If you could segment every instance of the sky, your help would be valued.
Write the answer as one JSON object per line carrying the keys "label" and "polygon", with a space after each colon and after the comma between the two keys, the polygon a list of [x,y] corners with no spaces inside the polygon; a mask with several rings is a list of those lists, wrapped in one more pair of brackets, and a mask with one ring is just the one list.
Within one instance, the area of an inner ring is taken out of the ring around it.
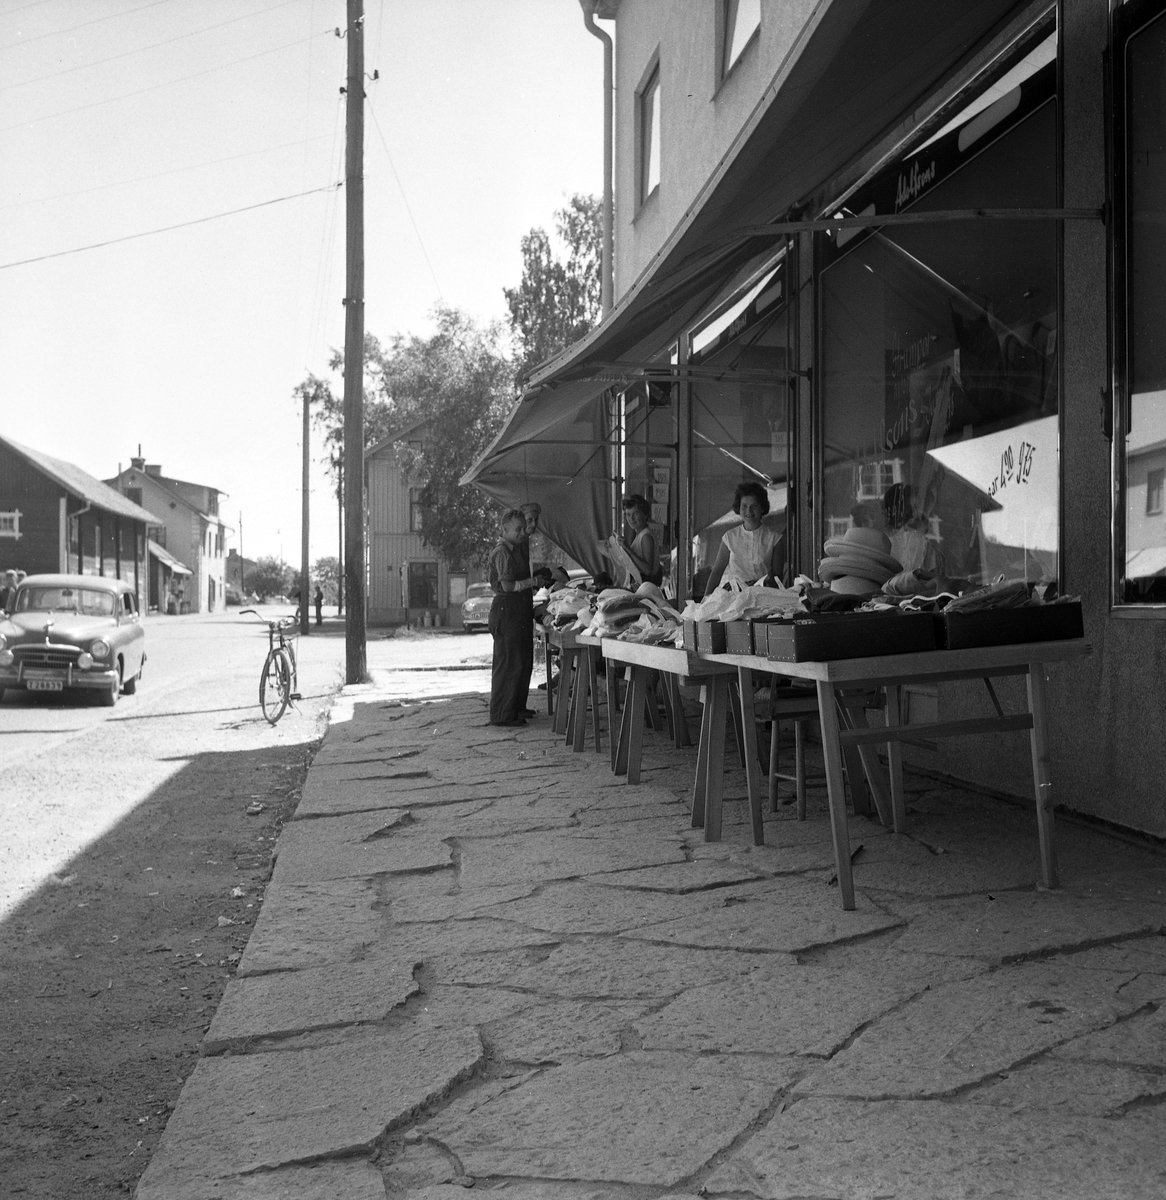
{"label": "sky", "polygon": [[[220,509],[247,557],[300,558],[301,415],[291,393],[310,371],[321,376],[344,339],[344,174],[344,0],[0,0],[0,433],[108,479],[139,452],[166,475],[211,485],[227,493]],[[552,229],[554,212],[570,195],[602,188],[602,45],[585,30],[578,0],[365,0],[367,73],[365,123],[366,330],[379,338],[432,331],[432,306],[443,301],[485,321],[506,317],[502,288],[519,282],[521,237],[534,226]],[[320,436],[312,430],[311,558],[336,554],[337,515]]]}

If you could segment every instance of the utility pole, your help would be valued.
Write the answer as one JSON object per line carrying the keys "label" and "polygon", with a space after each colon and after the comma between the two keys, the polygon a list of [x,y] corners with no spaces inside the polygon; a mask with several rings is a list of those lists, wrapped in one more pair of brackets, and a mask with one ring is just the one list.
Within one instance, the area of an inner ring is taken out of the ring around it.
{"label": "utility pole", "polygon": [[363,471],[364,436],[363,415],[364,259],[363,234],[363,125],[364,29],[363,0],[347,0],[346,179],[346,305],[344,376],[345,547],[346,651],[346,684],[362,683],[366,677],[366,627]]}
{"label": "utility pole", "polygon": [[302,635],[308,635],[310,631],[309,614],[309,507],[310,443],[309,412],[310,408],[310,391],[305,387],[303,391],[302,475],[301,560],[300,621],[300,631]]}
{"label": "utility pole", "polygon": [[337,489],[338,511],[338,564],[336,585],[337,589],[337,616],[341,615],[344,611],[344,587],[345,583],[344,574],[344,485],[343,458],[338,465],[338,484]]}

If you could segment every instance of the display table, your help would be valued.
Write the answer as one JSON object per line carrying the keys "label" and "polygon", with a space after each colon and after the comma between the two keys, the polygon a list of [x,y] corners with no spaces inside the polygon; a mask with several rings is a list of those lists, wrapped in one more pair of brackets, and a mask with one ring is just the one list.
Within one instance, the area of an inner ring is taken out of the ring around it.
{"label": "display table", "polygon": [[709,695],[704,707],[698,751],[697,778],[694,788],[694,824],[704,819],[706,781],[714,776],[710,769],[710,751],[716,756],[715,773],[718,783],[723,777],[724,738],[711,738],[711,711],[717,704],[723,729],[728,706],[728,684],[735,673],[735,668],[705,661],[694,652],[667,645],[653,645],[608,639],[603,643],[608,677],[609,701],[615,678],[614,664],[621,664],[630,670],[630,684],[625,701],[619,736],[613,755],[613,768],[617,774],[626,774],[629,784],[639,783],[645,713],[656,723],[657,718],[654,695],[650,688],[652,674],[663,675],[666,710],[675,746],[691,745],[678,686],[682,677],[708,681]]}
{"label": "display table", "polygon": [[[1029,730],[1043,886],[1057,886],[1052,790],[1048,768],[1045,664],[1088,656],[1092,646],[1084,638],[818,662],[782,662],[754,655],[701,654],[708,664],[737,670],[743,706],[746,766],[756,844],[763,842],[760,821],[760,772],[755,748],[756,730],[753,717],[753,671],[816,682],[838,882],[844,910],[855,908],[841,758],[843,748],[857,747],[884,821],[888,820],[885,782],[874,746],[887,743],[890,780],[889,819],[898,833],[906,830],[906,809],[899,742],[910,737],[934,739],[982,733]],[[900,690],[903,684],[1026,675],[1028,711],[1005,715],[989,682],[987,686],[998,716],[957,721],[900,725]],[[868,729],[845,717],[846,729],[839,721],[839,696],[848,686],[886,689],[886,725]],[[706,838],[719,837],[720,815],[711,810],[722,798],[709,787]],[[723,745],[724,718],[715,728]]]}
{"label": "display table", "polygon": [[[554,718],[552,728],[559,734],[566,732],[567,707],[566,698],[569,692],[571,669],[578,653],[575,635],[569,628],[549,628],[540,624],[539,628],[544,641],[548,715]],[[552,647],[559,651],[560,672],[557,696],[552,698]]]}

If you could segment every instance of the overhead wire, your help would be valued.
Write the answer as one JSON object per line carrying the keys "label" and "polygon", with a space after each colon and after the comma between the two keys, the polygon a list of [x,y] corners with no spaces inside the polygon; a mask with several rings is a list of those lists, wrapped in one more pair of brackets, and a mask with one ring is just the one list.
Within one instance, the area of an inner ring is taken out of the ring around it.
{"label": "overhead wire", "polygon": [[194,226],[255,210],[318,193],[339,190],[343,185],[343,181],[339,180],[333,183],[301,192],[287,195],[226,211],[150,230],[143,231],[81,246],[6,263],[0,263],[0,270],[4,270],[54,259]]}
{"label": "overhead wire", "polygon": [[198,78],[301,45],[320,37],[333,35],[334,29],[328,29],[297,40],[274,47],[197,72],[114,96],[108,97],[68,109],[33,117],[27,120],[0,127],[0,133],[27,128],[32,125],[148,93]]}
{"label": "overhead wire", "polygon": [[[133,15],[164,4],[173,2],[173,0],[151,0],[151,2],[134,9],[113,13],[64,29],[53,30],[31,36],[5,46],[0,46],[0,52],[18,48],[49,37],[62,36],[99,24],[122,17]],[[37,7],[39,3],[47,3],[51,0],[35,0],[32,4],[25,5],[4,15],[11,16],[32,7]]]}
{"label": "overhead wire", "polygon": [[142,46],[100,59],[67,67],[57,71],[12,83],[0,85],[1,92],[45,81],[78,71],[103,65],[169,45],[233,24],[263,15],[298,2],[298,0],[280,0],[280,2],[259,11],[230,18],[212,25],[198,28],[160,41]]}

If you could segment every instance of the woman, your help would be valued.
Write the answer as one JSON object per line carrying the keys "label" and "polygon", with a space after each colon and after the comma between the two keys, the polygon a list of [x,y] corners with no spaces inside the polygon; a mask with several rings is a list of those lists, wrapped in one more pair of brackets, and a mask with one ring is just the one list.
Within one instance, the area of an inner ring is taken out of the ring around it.
{"label": "woman", "polygon": [[[622,504],[624,519],[632,533],[632,540],[622,539],[624,547],[641,575],[641,580],[659,585],[662,579],[663,572],[658,560],[658,552],[655,538],[648,527],[651,508],[646,498],[638,493],[625,497]],[[634,579],[627,579],[624,586],[635,586]]]}
{"label": "woman", "polygon": [[758,582],[775,583],[782,576],[785,565],[785,533],[761,524],[770,507],[767,492],[759,483],[749,482],[737,485],[732,510],[741,516],[743,522],[725,532],[705,588],[706,595],[722,584],[735,581],[745,584]]}

